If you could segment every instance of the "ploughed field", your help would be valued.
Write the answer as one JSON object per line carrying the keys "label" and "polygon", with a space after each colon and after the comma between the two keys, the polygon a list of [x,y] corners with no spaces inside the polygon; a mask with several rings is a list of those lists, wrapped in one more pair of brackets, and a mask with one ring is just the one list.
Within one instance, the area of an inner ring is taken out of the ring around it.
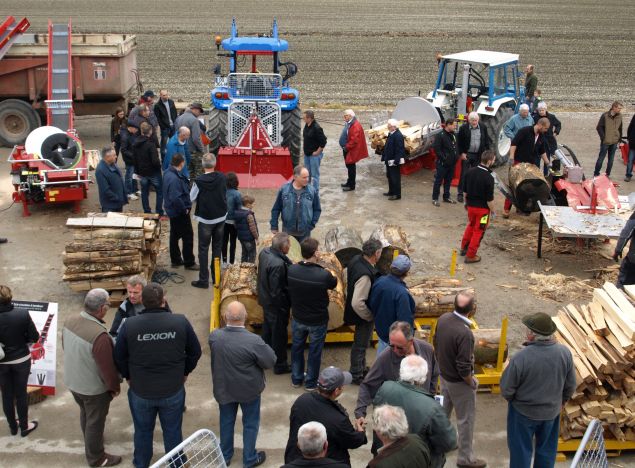
{"label": "ploughed field", "polygon": [[[437,68],[434,56],[436,51],[447,53],[473,49],[497,50],[521,54],[521,64],[535,63],[544,99],[561,107],[576,109],[603,108],[614,99],[633,100],[635,81],[632,77],[632,64],[635,58],[635,29],[631,26],[635,12],[635,2],[619,0],[510,1],[487,0],[454,2],[406,0],[387,2],[383,0],[301,0],[294,2],[283,0],[256,1],[238,0],[191,1],[180,4],[165,0],[109,1],[83,0],[3,0],[3,13],[28,17],[32,24],[31,32],[45,32],[48,17],[61,22],[71,15],[75,32],[116,32],[138,35],[138,64],[144,84],[151,89],[168,87],[176,99],[208,101],[213,81],[212,69],[219,59],[227,71],[227,58],[217,59],[213,38],[214,34],[228,35],[232,17],[236,17],[240,34],[246,35],[269,32],[273,16],[278,18],[281,36],[289,41],[291,50],[282,57],[297,63],[299,71],[292,83],[300,89],[303,107],[331,104],[375,106],[392,105],[402,97],[419,93],[426,94],[434,85]],[[270,63],[263,62],[259,68],[263,73],[271,70]]]}

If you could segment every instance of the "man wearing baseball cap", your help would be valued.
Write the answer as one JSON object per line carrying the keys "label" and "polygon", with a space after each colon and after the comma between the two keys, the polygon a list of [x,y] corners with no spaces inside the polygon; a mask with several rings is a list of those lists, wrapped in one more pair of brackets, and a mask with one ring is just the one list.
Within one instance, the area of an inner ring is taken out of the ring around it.
{"label": "man wearing baseball cap", "polygon": [[352,381],[352,374],[335,367],[328,367],[321,371],[318,379],[317,392],[305,393],[296,400],[291,408],[289,437],[285,452],[285,463],[289,463],[303,456],[297,445],[297,436],[299,428],[306,423],[313,421],[321,423],[326,428],[328,445],[326,456],[331,459],[350,465],[349,449],[355,449],[367,443],[367,437],[363,426],[353,427],[347,412],[337,401],[339,397],[343,392],[345,385],[349,385]]}
{"label": "man wearing baseball cap", "polygon": [[411,267],[411,259],[405,255],[398,255],[391,264],[389,274],[380,278],[373,283],[368,301],[368,305],[374,316],[375,327],[379,340],[377,351],[377,356],[389,346],[389,328],[395,321],[403,321],[409,323],[412,327],[414,321],[415,303],[404,281]]}
{"label": "man wearing baseball cap", "polygon": [[201,125],[199,118],[204,112],[202,104],[198,102],[193,102],[188,107],[183,114],[178,117],[174,123],[175,128],[187,127],[190,131],[190,136],[188,140],[188,146],[191,157],[188,169],[192,180],[202,173],[202,165],[201,160],[202,156],[205,151],[201,137]]}
{"label": "man wearing baseball cap", "polygon": [[508,402],[507,437],[511,468],[530,466],[533,453],[535,466],[553,466],[556,456],[559,432],[559,418],[562,407],[570,399],[576,388],[575,370],[570,350],[554,340],[553,335],[556,331],[556,326],[550,316],[545,313],[541,312],[524,316],[521,321],[527,328],[525,348],[514,355],[503,373],[500,384],[501,394]]}

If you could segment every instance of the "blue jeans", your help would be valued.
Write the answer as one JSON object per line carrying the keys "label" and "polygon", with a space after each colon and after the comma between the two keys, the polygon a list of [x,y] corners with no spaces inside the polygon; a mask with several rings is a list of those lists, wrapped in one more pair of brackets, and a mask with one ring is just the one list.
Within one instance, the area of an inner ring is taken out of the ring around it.
{"label": "blue jeans", "polygon": [[[291,350],[292,372],[292,384],[300,385],[304,379],[306,388],[315,388],[320,371],[322,352],[327,331],[327,325],[317,325],[313,326],[301,324],[294,319],[292,322],[292,346]],[[304,347],[308,336],[310,340],[307,364],[306,381],[304,375],[305,364],[304,359]]]}
{"label": "blue jeans", "polygon": [[142,177],[140,182],[141,186],[141,196],[142,206],[145,213],[151,213],[149,198],[149,190],[151,185],[155,188],[156,196],[156,213],[163,216],[163,199],[162,178],[160,173],[149,177]]}
{"label": "blue jeans", "polygon": [[125,184],[126,195],[135,194],[138,190],[138,185],[136,180],[132,178],[134,171],[134,165],[126,165],[125,168],[124,186]]}
{"label": "blue jeans", "polygon": [[134,425],[134,446],[133,465],[137,468],[147,468],[150,464],[153,454],[153,435],[157,414],[158,414],[163,434],[164,448],[166,453],[182,442],[182,421],[185,398],[185,391],[182,387],[177,393],[169,397],[160,399],[149,399],[141,398],[129,389],[128,394],[128,399]]}
{"label": "blue jeans", "polygon": [[233,456],[234,450],[234,430],[238,407],[240,406],[242,413],[243,435],[243,463],[244,467],[249,467],[253,466],[257,459],[256,442],[259,430],[260,416],[260,407],[261,399],[259,395],[256,399],[249,402],[241,403],[236,402],[224,404],[219,404],[220,434],[220,444],[222,453],[226,463],[229,464]]}
{"label": "blue jeans", "polygon": [[174,127],[170,127],[172,128],[161,128],[160,150],[161,160],[162,158],[162,161],[165,156],[166,152],[166,146],[169,139],[174,133]]}
{"label": "blue jeans", "polygon": [[377,352],[376,356],[378,357],[383,351],[389,347],[389,343],[384,342],[384,341],[379,338],[378,341],[377,348]]}
{"label": "blue jeans", "polygon": [[443,199],[445,200],[450,199],[450,190],[455,168],[454,165],[447,167],[437,162],[436,167],[436,172],[433,185],[433,189],[432,200],[438,200],[440,192],[441,186],[443,183]]}
{"label": "blue jeans", "polygon": [[635,148],[630,148],[629,151],[628,155],[628,159],[626,173],[626,177],[630,178],[634,175],[632,173],[633,169],[633,165],[635,160]]}
{"label": "blue jeans", "polygon": [[507,429],[507,439],[510,456],[510,468],[530,468],[535,439],[535,451],[533,468],[554,468],[557,450],[559,429],[559,416],[552,420],[543,421],[530,419],[524,416],[514,409],[510,402],[508,406]]}
{"label": "blue jeans", "polygon": [[304,155],[304,166],[308,169],[310,176],[310,181],[316,190],[319,191],[320,167],[321,161],[323,157],[323,152],[318,155]]}
{"label": "blue jeans", "polygon": [[601,144],[599,153],[594,172],[594,176],[599,176],[601,171],[604,160],[608,151],[608,159],[606,173],[607,176],[610,176],[615,154],[617,147],[617,143],[611,145]]}

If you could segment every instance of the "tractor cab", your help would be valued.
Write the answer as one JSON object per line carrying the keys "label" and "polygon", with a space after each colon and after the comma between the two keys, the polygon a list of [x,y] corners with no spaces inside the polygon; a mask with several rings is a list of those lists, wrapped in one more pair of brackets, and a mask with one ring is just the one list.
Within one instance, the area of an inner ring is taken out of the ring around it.
{"label": "tractor cab", "polygon": [[510,141],[501,130],[503,126],[525,100],[524,89],[520,79],[522,75],[519,69],[519,56],[515,54],[491,51],[473,50],[438,57],[439,63],[439,71],[434,90],[428,94],[427,98],[439,112],[444,119],[455,118],[464,122],[468,113],[474,111],[481,115],[481,122],[487,127],[497,153],[497,164],[501,164],[508,159]]}

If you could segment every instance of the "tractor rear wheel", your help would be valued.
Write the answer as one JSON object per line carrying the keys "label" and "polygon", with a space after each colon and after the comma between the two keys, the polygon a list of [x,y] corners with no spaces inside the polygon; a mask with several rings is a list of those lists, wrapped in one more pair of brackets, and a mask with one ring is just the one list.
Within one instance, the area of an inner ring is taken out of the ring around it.
{"label": "tractor rear wheel", "polygon": [[41,125],[40,115],[33,109],[29,103],[16,99],[6,99],[0,103],[0,145],[4,146],[13,147],[14,145],[23,144],[29,134]]}
{"label": "tractor rear wheel", "polygon": [[227,137],[228,131],[227,126],[228,116],[227,111],[219,109],[212,109],[209,113],[207,135],[211,141],[209,148],[210,152],[217,155],[220,147],[227,146]]}
{"label": "tractor rear wheel", "polygon": [[514,113],[513,109],[506,107],[501,107],[495,116],[490,116],[486,118],[482,116],[484,126],[486,127],[492,143],[492,148],[496,153],[495,167],[504,165],[509,159],[509,152],[511,144],[511,140],[504,133],[503,128],[506,122],[512,117]]}
{"label": "tractor rear wheel", "polygon": [[302,113],[300,108],[296,106],[295,110],[282,112],[281,120],[282,126],[282,146],[288,148],[291,154],[292,162],[294,167],[300,163],[301,147],[301,123]]}

